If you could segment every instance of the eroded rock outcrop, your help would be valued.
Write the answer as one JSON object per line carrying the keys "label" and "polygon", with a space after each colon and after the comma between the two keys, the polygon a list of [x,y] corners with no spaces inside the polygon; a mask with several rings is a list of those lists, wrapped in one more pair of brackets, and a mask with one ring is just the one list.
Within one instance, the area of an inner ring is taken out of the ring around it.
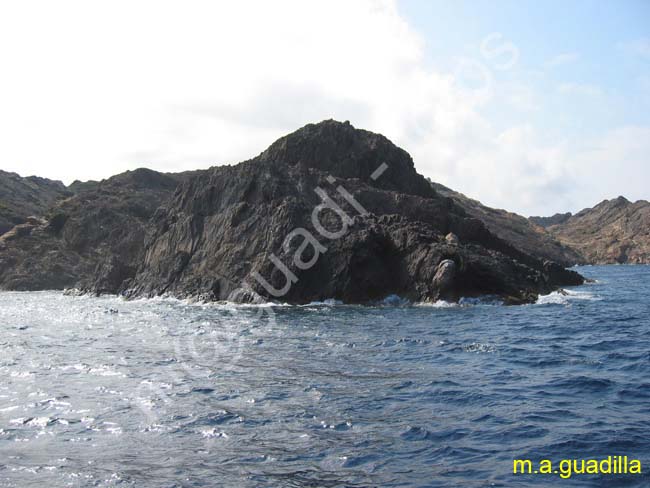
{"label": "eroded rock outcrop", "polygon": [[165,175],[147,170],[131,172],[97,183],[75,183],[73,196],[53,206],[43,221],[33,221],[0,242],[0,287],[11,289],[37,289],[75,287],[98,293],[122,293],[128,296],[170,295],[218,300],[277,300],[298,304],[332,297],[349,303],[369,303],[393,294],[417,301],[443,299],[454,300],[463,296],[498,295],[509,303],[526,303],[561,286],[582,284],[582,276],[554,264],[545,263],[505,242],[451,198],[440,194],[416,171],[411,157],[383,136],[354,128],[348,123],[327,121],[307,126],[277,141],[255,159],[232,166],[221,166],[184,175]]}
{"label": "eroded rock outcrop", "polygon": [[77,193],[58,202],[47,211],[44,219],[30,219],[0,237],[0,288],[15,290],[32,290],[77,288],[98,293],[115,293],[125,280],[133,276],[141,262],[145,236],[150,218],[158,207],[169,198],[179,182],[179,177],[161,174],[150,170],[141,169],[121,174],[101,182],[94,182],[78,189]]}
{"label": "eroded rock outcrop", "polygon": [[60,182],[34,176],[24,177],[0,170],[0,235],[10,231],[14,226],[26,223],[29,217],[42,217],[56,201],[71,195],[70,191]]}
{"label": "eroded rock outcrop", "polygon": [[[217,167],[182,184],[168,207],[155,215],[143,263],[125,292],[132,296],[168,294],[179,296],[200,296],[218,300],[227,299],[247,288],[259,296],[297,303],[333,298],[348,302],[370,302],[394,293],[413,300],[433,300],[443,295],[451,299],[471,295],[494,294],[516,301],[529,301],[537,292],[548,292],[556,286],[582,284],[580,275],[568,270],[552,277],[545,271],[543,263],[521,252],[491,233],[480,221],[471,217],[451,199],[441,196],[415,170],[410,156],[383,136],[358,129],[343,123],[327,121],[310,125],[279,140],[257,158],[235,166]],[[457,268],[453,281],[436,276],[441,262],[452,260]],[[317,214],[325,233],[318,230],[313,210],[323,205],[323,194],[331,201],[330,208]],[[342,210],[350,221],[346,222],[332,207]],[[450,232],[458,236],[453,243],[445,238]],[[309,268],[299,265],[313,261]]]}

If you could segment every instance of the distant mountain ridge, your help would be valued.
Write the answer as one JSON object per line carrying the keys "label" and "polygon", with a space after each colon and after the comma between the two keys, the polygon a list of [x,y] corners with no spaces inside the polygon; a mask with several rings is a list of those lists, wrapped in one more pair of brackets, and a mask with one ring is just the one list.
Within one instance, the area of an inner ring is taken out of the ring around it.
{"label": "distant mountain ridge", "polygon": [[552,260],[565,266],[571,266],[577,264],[650,264],[650,202],[643,200],[632,202],[621,196],[610,200],[605,200],[592,208],[586,208],[574,215],[569,212],[556,214],[550,217],[532,216],[528,218],[505,210],[490,208],[477,201],[437,183],[430,182],[433,188],[441,194],[452,198],[469,214],[483,222],[495,234],[527,253]]}
{"label": "distant mountain ridge", "polygon": [[565,214],[558,218],[554,216],[545,220],[532,216],[531,221],[545,225],[547,231],[563,244],[577,251],[582,255],[584,262],[592,264],[650,264],[650,202],[643,200],[631,202],[620,195],[617,199],[605,200],[594,207],[585,209],[574,215]]}

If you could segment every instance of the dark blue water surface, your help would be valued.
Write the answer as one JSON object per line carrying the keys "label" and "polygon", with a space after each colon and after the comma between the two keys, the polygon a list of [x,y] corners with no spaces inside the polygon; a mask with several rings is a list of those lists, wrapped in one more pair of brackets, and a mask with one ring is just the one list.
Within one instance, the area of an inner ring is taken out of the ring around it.
{"label": "dark blue water surface", "polygon": [[[650,267],[644,266],[581,267],[580,271],[599,282],[574,289],[569,295],[554,294],[531,306],[509,307],[492,304],[363,307],[320,304],[300,307],[246,307],[194,304],[173,300],[124,300],[114,297],[75,297],[52,293],[0,293],[0,486],[274,487],[601,486],[650,486],[650,372]],[[642,476],[574,475],[567,481],[556,475],[512,475],[512,459],[604,458],[610,455],[623,455],[643,461]]]}

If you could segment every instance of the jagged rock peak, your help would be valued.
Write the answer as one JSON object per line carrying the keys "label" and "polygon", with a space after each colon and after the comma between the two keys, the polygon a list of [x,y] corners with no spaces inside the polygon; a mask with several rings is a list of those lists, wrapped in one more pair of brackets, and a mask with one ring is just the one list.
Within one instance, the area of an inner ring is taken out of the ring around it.
{"label": "jagged rock peak", "polygon": [[144,189],[167,188],[173,189],[177,185],[177,180],[172,176],[145,168],[137,168],[139,169],[131,170],[114,176],[105,181],[115,184],[122,184]]}
{"label": "jagged rock peak", "polygon": [[[595,206],[594,208],[613,208],[624,207],[631,204],[629,200],[623,196],[618,196],[617,198],[607,199],[604,200]],[[591,209],[584,209],[587,210],[593,210]]]}
{"label": "jagged rock peak", "polygon": [[[257,158],[262,161],[314,169],[342,178],[357,178],[379,188],[422,196],[433,196],[435,192],[423,177],[416,172],[412,158],[406,151],[398,147],[383,135],[356,128],[347,121],[341,122],[329,119],[316,124],[309,124],[290,134],[279,139]],[[385,173],[380,177],[374,172],[385,164]]]}

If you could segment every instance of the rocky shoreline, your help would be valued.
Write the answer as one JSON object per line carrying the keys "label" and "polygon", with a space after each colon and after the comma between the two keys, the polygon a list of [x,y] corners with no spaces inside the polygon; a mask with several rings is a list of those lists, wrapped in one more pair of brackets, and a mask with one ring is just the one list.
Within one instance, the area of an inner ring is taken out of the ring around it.
{"label": "rocky shoreline", "polygon": [[[28,219],[0,236],[0,288],[9,290],[78,289],[95,294],[116,293],[131,297],[175,296],[201,298],[207,300],[309,302],[333,298],[348,303],[370,303],[394,294],[413,301],[457,300],[461,297],[497,296],[509,304],[529,303],[561,287],[583,284],[580,274],[562,267],[570,262],[572,253],[561,245],[555,246],[544,233],[531,232],[523,244],[508,238],[498,221],[485,222],[476,208],[437,188],[416,172],[411,156],[382,136],[331,120],[308,125],[278,140],[256,158],[239,164],[180,174],[164,174],[144,169],[124,173],[103,181],[72,184],[40,217]],[[544,241],[544,249],[534,243]]]}

